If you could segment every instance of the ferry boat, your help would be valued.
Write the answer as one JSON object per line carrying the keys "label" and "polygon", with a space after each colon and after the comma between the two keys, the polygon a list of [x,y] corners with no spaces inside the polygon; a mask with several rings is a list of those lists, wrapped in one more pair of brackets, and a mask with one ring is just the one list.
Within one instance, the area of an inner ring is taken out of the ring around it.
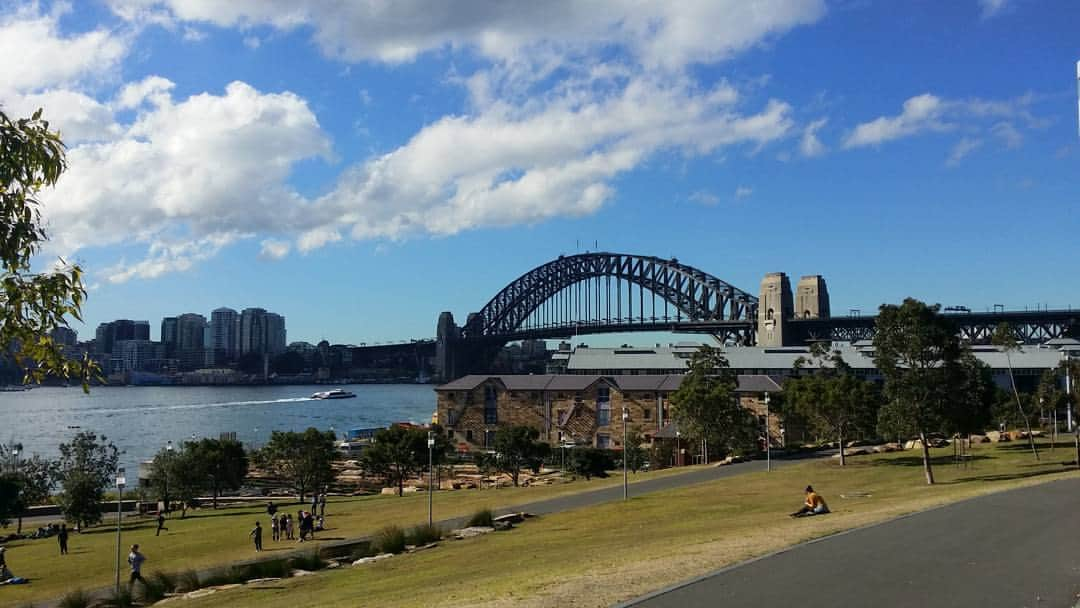
{"label": "ferry boat", "polygon": [[333,389],[333,390],[314,393],[311,397],[313,399],[343,399],[356,397],[356,394],[351,392],[340,389]]}

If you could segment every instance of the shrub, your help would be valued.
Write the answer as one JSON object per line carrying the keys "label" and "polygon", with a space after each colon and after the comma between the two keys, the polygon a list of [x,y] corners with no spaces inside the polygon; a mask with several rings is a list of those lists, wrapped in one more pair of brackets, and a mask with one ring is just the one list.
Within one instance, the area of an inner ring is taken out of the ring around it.
{"label": "shrub", "polygon": [[354,561],[360,559],[373,556],[377,554],[377,551],[373,543],[364,543],[355,548],[350,555],[350,559]]}
{"label": "shrub", "polygon": [[322,559],[319,554],[318,550],[312,550],[293,557],[290,561],[291,568],[309,571],[315,571],[323,569],[327,566],[327,561]]}
{"label": "shrub", "polygon": [[390,553],[397,554],[403,552],[407,543],[406,533],[398,526],[391,525],[385,527],[378,532],[373,539],[373,546],[381,553]]}
{"label": "shrub", "polygon": [[436,542],[442,538],[442,530],[436,525],[423,524],[413,527],[406,536],[407,544],[418,546]]}
{"label": "shrub", "polygon": [[488,508],[484,508],[477,511],[472,514],[467,523],[468,527],[492,527],[493,525],[494,515],[492,510]]}
{"label": "shrub", "polygon": [[284,559],[274,559],[270,560],[260,561],[237,567],[237,575],[241,580],[236,582],[245,582],[249,580],[264,578],[287,578],[291,571],[290,560]]}
{"label": "shrub", "polygon": [[[135,602],[131,590],[122,586],[118,589],[113,589],[101,600],[95,606],[98,608],[134,608]],[[147,586],[144,584],[144,588]]]}
{"label": "shrub", "polygon": [[145,582],[139,589],[139,598],[142,603],[149,604],[157,602],[165,598],[167,594],[172,593],[176,588],[176,581],[174,577],[162,572],[155,572],[146,578]]}
{"label": "shrub", "polygon": [[58,604],[58,608],[90,608],[92,605],[92,597],[82,589],[77,589],[64,595]]}
{"label": "shrub", "polygon": [[226,569],[216,570],[199,579],[199,588],[208,587],[239,583],[245,582],[244,574],[239,567],[232,567]]}
{"label": "shrub", "polygon": [[188,592],[196,590],[201,587],[198,575],[194,570],[187,570],[176,575],[174,591],[179,592]]}

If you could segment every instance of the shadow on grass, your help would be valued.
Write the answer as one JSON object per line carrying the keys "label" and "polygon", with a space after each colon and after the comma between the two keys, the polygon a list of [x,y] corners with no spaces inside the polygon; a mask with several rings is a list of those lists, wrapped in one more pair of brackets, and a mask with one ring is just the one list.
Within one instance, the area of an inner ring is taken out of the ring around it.
{"label": "shadow on grass", "polygon": [[976,482],[989,482],[1006,481],[1030,478],[1034,478],[1046,475],[1059,473],[1062,471],[1055,469],[1045,469],[1047,470],[997,474],[978,475],[959,478],[953,480],[937,482],[943,485]]}
{"label": "shadow on grass", "polygon": [[[921,455],[914,456],[904,456],[893,458],[873,460],[873,466],[892,466],[923,467],[923,460]],[[953,455],[942,455],[932,456],[930,460],[932,466],[936,467],[943,466],[952,465],[957,462]],[[984,455],[970,454],[965,459],[970,463],[982,460],[992,460],[993,457]]]}

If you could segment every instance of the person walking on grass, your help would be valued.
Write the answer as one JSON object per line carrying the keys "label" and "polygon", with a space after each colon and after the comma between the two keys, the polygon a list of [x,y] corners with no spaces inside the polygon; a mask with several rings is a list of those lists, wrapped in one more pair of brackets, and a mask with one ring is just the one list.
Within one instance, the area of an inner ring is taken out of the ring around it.
{"label": "person walking on grass", "polygon": [[288,536],[288,540],[295,540],[295,526],[294,521],[291,515],[283,515],[286,520],[286,527]]}
{"label": "person walking on grass", "polygon": [[262,530],[261,523],[256,520],[254,529],[248,535],[253,538],[256,552],[261,552],[262,548]]}
{"label": "person walking on grass", "polygon": [[168,528],[165,527],[165,517],[163,512],[159,511],[156,519],[157,523],[157,528],[155,536],[160,536],[160,532],[163,530],[168,531]]}
{"label": "person walking on grass", "polygon": [[325,492],[321,495],[319,503],[320,510],[320,517],[325,517],[325,512],[327,500],[327,496]]}
{"label": "person walking on grass", "polygon": [[280,540],[279,521],[277,517],[271,517],[271,530],[272,540],[276,541]]}
{"label": "person walking on grass", "polygon": [[57,534],[60,552],[61,556],[68,554],[68,540],[69,534],[66,527],[66,523],[62,523]]}
{"label": "person walking on grass", "polygon": [[139,544],[132,544],[127,560],[131,570],[129,580],[129,588],[137,581],[146,585],[145,581],[141,575],[141,566],[146,558],[139,550]]}

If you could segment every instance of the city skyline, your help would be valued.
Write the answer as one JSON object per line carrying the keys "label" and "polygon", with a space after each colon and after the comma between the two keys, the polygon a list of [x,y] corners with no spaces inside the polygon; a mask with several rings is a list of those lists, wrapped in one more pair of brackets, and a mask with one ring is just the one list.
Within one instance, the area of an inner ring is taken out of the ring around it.
{"label": "city skyline", "polygon": [[914,8],[846,1],[770,0],[749,11],[746,3],[580,5],[558,2],[494,12],[466,3],[445,11],[403,2],[327,13],[316,1],[277,13],[262,2],[196,3],[183,0],[112,0],[87,3],[17,2],[0,12],[0,45],[38,61],[0,65],[0,104],[14,116],[42,107],[68,143],[70,169],[42,208],[52,239],[40,266],[60,255],[83,263],[90,292],[78,331],[85,340],[102,321],[157,318],[192,310],[205,316],[224,302],[278,311],[289,319],[290,340],[371,343],[433,337],[440,311],[464,319],[517,276],[560,255],[595,249],[677,258],[752,293],[766,272],[827,277],[835,315],[913,297],[972,308],[1080,307],[1080,287],[1065,280],[1075,262],[1078,163],[1075,71],[1080,50],[1069,27],[1080,15],[1076,3],[973,0]]}

